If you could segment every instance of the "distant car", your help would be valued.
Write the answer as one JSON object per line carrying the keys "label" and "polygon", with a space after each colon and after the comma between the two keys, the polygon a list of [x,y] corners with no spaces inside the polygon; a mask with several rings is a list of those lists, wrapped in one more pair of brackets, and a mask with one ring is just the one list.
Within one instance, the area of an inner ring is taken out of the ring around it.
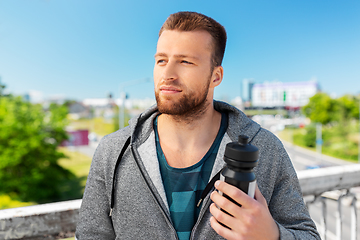
{"label": "distant car", "polygon": [[323,164],[318,164],[320,165],[313,164],[315,165],[308,165],[306,166],[306,170],[315,169],[323,168],[327,167],[329,167]]}
{"label": "distant car", "polygon": [[92,134],[91,132],[88,136],[88,139],[93,142],[97,141],[97,135],[96,134],[92,132]]}

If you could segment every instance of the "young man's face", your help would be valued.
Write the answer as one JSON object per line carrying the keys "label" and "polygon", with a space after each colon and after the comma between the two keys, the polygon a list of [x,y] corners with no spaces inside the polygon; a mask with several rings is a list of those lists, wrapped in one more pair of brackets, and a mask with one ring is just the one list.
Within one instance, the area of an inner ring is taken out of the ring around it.
{"label": "young man's face", "polygon": [[208,94],[212,76],[211,67],[212,45],[212,38],[210,34],[205,31],[190,31],[164,30],[158,40],[157,49],[155,56],[154,76],[155,94],[158,105],[159,111],[166,114],[183,115],[190,111],[195,110],[206,103],[206,99],[211,97],[212,102],[212,95],[208,98]]}

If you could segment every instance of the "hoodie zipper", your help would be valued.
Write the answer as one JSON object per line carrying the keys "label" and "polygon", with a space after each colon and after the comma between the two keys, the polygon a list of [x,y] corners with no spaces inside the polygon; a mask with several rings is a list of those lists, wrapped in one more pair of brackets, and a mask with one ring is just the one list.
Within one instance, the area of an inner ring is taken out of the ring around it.
{"label": "hoodie zipper", "polygon": [[203,202],[202,200],[202,205],[203,203],[201,210],[199,214],[199,216],[192,230],[190,237],[190,239],[194,239],[195,230],[196,230],[205,213],[208,208],[210,204],[209,203],[211,202],[210,197],[206,198],[205,198]]}
{"label": "hoodie zipper", "polygon": [[163,208],[159,201],[155,195],[153,191],[149,185],[146,179],[142,169],[140,166],[136,157],[135,151],[133,147],[134,146],[130,146],[134,159],[138,167],[145,182],[149,189],[152,194],[151,194],[154,199],[157,203],[158,207],[162,210],[161,211],[165,218],[167,223],[170,227],[173,232],[176,239],[179,240],[178,236],[176,232],[176,230],[173,225],[168,215],[164,209]]}
{"label": "hoodie zipper", "polygon": [[204,214],[206,210],[209,206],[207,206],[210,198],[211,197],[207,198],[206,202],[204,202],[204,201],[206,197],[214,188],[214,183],[220,178],[220,174],[225,168],[224,166],[208,183],[202,193],[199,202],[197,203],[197,207],[198,207],[203,203],[199,216],[196,223],[195,224],[191,233],[190,239],[193,239],[194,231],[198,225]]}

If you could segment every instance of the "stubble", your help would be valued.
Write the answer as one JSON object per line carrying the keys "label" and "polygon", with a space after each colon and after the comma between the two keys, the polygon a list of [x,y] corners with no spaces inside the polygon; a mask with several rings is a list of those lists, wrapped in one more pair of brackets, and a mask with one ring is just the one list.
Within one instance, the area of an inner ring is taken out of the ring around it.
{"label": "stubble", "polygon": [[[210,103],[207,100],[209,90],[210,80],[210,76],[205,86],[200,90],[200,94],[194,91],[188,91],[181,96],[178,100],[171,99],[171,96],[161,98],[158,91],[155,91],[155,95],[158,109],[160,113],[165,114],[172,116],[174,120],[181,122],[187,122],[189,123],[200,118],[206,111]],[[175,87],[175,84],[170,85]]]}

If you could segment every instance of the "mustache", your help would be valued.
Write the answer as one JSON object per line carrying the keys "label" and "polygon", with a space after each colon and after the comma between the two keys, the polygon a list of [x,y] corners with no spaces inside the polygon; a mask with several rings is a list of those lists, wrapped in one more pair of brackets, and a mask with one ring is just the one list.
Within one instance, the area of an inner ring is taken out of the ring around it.
{"label": "mustache", "polygon": [[162,86],[172,87],[179,88],[183,88],[183,85],[177,82],[173,81],[163,81],[165,80],[162,81],[157,84],[157,88],[160,88]]}

